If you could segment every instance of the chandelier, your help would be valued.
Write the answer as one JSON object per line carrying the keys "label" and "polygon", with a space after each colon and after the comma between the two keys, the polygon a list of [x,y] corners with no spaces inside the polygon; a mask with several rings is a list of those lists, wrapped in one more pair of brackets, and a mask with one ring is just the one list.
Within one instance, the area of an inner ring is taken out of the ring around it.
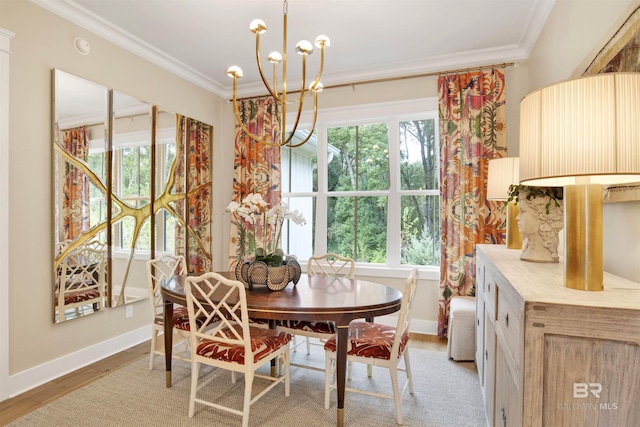
{"label": "chandelier", "polygon": [[[278,52],[271,52],[266,59],[273,64],[273,87],[269,84],[264,74],[260,57],[260,35],[267,30],[266,24],[260,19],[253,20],[250,24],[250,31],[256,35],[256,59],[260,76],[270,95],[276,101],[280,127],[280,141],[273,141],[257,136],[249,131],[241,120],[237,100],[237,79],[243,76],[242,68],[235,66],[228,67],[227,74],[233,78],[233,102],[236,121],[250,138],[257,142],[273,146],[298,147],[309,141],[315,127],[317,115],[317,96],[323,87],[320,81],[323,69],[325,48],[331,44],[328,36],[320,35],[315,40],[315,46],[320,49],[321,59],[316,79],[306,88],[306,64],[307,56],[313,53],[313,46],[308,40],[302,40],[296,44],[296,52],[302,56],[302,80],[295,123],[288,137],[285,136],[286,122],[287,92],[287,19],[288,5],[286,0],[283,2],[283,44],[282,55]],[[292,144],[292,139],[298,126],[305,98],[309,94],[313,94],[313,116],[311,129],[305,139],[296,144]],[[282,66],[282,73],[281,90],[278,89],[277,69],[280,62]]]}

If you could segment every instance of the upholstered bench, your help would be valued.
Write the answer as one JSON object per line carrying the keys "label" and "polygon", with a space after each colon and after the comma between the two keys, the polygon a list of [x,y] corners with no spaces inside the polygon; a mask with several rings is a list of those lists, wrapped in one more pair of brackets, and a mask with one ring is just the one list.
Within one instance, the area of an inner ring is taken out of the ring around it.
{"label": "upholstered bench", "polygon": [[474,297],[462,296],[454,296],[450,301],[450,314],[448,326],[448,339],[447,352],[448,358],[457,361],[473,361],[475,354],[475,321],[476,303]]}

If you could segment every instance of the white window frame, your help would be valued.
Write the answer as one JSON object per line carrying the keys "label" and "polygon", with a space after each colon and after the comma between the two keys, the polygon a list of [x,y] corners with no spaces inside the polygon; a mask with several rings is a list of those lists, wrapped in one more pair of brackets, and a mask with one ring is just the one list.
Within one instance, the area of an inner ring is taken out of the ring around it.
{"label": "white window frame", "polygon": [[[439,195],[439,189],[425,190],[401,190],[399,153],[400,121],[431,119],[438,120],[437,105],[437,98],[424,98],[415,100],[359,105],[319,110],[316,124],[318,174],[318,192],[283,192],[281,197],[314,197],[316,201],[315,253],[323,253],[327,251],[327,198],[334,196],[363,196],[362,192],[328,192],[327,161],[327,128],[382,123],[387,124],[389,135],[389,190],[366,192],[366,196],[385,196],[389,207],[400,206],[400,197],[411,195]],[[401,210],[389,208],[387,218],[387,264],[356,263],[356,274],[367,276],[390,277],[405,277],[415,265],[404,265],[400,263]],[[422,279],[439,280],[440,271],[439,266],[418,266]],[[311,121],[311,112],[303,112],[298,129],[309,129]],[[288,123],[293,123],[295,117],[292,112],[287,118]],[[436,140],[439,140],[438,125],[435,125]]]}

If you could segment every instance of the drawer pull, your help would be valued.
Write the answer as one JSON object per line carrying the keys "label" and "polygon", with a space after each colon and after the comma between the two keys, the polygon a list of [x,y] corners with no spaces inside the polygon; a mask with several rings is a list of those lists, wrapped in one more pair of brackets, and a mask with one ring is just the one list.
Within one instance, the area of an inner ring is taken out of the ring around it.
{"label": "drawer pull", "polygon": [[504,316],[506,328],[507,327],[509,326],[509,317],[508,313]]}
{"label": "drawer pull", "polygon": [[488,292],[491,292],[491,284],[489,283],[487,284]]}
{"label": "drawer pull", "polygon": [[502,415],[502,419],[503,427],[506,427],[507,425],[507,421],[506,412],[504,406],[502,406],[501,409]]}
{"label": "drawer pull", "polygon": [[479,318],[477,320],[477,325],[479,326],[480,325]]}
{"label": "drawer pull", "polygon": [[485,359],[488,360],[488,351],[489,350],[485,349]]}

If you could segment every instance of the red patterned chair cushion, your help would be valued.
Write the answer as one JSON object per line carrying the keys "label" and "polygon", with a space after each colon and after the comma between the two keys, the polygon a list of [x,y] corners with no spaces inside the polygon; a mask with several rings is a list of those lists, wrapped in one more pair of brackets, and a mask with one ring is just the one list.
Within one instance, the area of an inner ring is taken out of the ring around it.
{"label": "red patterned chair cushion", "polygon": [[336,332],[335,324],[333,322],[317,321],[310,321],[288,320],[282,320],[284,321],[279,321],[279,325],[291,329],[305,331],[310,332],[330,335],[331,334],[335,334]]}
{"label": "red patterned chair cushion", "polygon": [[[254,352],[258,350],[255,354],[254,359],[255,363],[291,341],[293,335],[283,332],[257,327],[250,327],[251,341],[251,348]],[[245,356],[244,345],[230,344],[208,340],[203,340],[198,346],[196,353],[198,355],[218,360],[235,362],[239,364],[244,364],[245,360]],[[232,334],[228,328],[221,330],[228,335]],[[241,336],[242,332],[239,325],[235,326]]]}
{"label": "red patterned chair cushion", "polygon": [[[268,328],[269,322],[269,320],[260,318],[249,317],[249,326],[254,325]],[[233,320],[232,316],[228,315],[228,312],[225,317],[229,320]]]}
{"label": "red patterned chair cushion", "polygon": [[64,299],[65,305],[67,305],[95,299],[100,298],[100,292],[95,289],[88,289],[84,290],[80,290],[65,294]]}
{"label": "red patterned chair cushion", "polygon": [[[186,331],[190,330],[188,311],[187,307],[181,306],[173,309],[173,326],[177,329]],[[157,324],[161,325],[164,323],[163,316],[161,315],[155,317],[154,322]],[[203,321],[197,318],[196,323],[200,326],[202,325]]]}
{"label": "red patterned chair cushion", "polygon": [[[349,326],[348,355],[389,360],[394,338],[396,327],[367,322],[352,322]],[[336,352],[336,337],[334,336],[326,342],[324,348]],[[410,336],[405,332],[401,338],[399,354],[402,354]]]}

